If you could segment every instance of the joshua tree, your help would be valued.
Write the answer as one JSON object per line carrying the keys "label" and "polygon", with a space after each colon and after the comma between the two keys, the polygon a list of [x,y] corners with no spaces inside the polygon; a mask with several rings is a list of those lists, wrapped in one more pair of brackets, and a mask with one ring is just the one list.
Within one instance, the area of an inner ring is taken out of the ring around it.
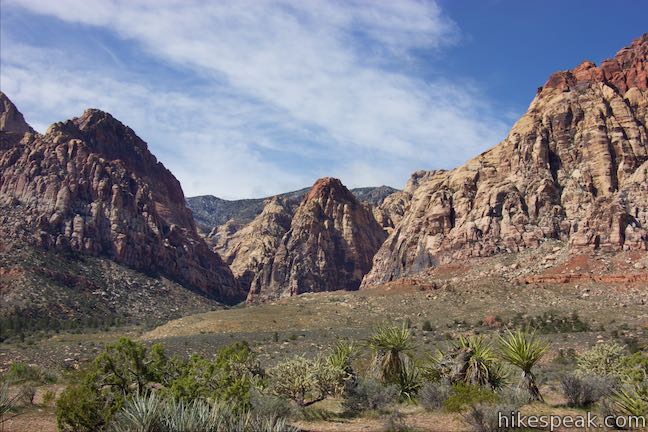
{"label": "joshua tree", "polygon": [[398,382],[406,366],[405,365],[409,360],[408,356],[415,347],[410,329],[403,325],[402,327],[396,326],[383,326],[377,328],[368,340],[368,344],[374,353],[374,365],[382,382],[393,384]]}
{"label": "joshua tree", "polygon": [[534,333],[530,333],[520,330],[513,332],[508,329],[506,334],[500,337],[500,346],[502,357],[506,361],[522,370],[522,384],[528,392],[530,401],[543,401],[543,400],[536,383],[535,377],[531,370],[536,363],[540,360],[549,348],[548,344],[537,339]]}

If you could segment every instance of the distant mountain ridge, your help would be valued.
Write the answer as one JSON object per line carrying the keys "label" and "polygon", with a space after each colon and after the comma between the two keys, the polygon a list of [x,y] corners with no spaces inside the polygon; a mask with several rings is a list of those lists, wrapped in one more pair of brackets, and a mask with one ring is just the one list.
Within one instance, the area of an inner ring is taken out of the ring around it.
{"label": "distant mountain ridge", "polygon": [[[262,198],[233,200],[227,200],[210,195],[190,197],[186,199],[188,207],[192,210],[195,221],[203,230],[208,231],[215,227],[225,224],[229,220],[234,219],[238,225],[244,225],[250,222],[263,211],[266,200],[276,197],[284,200],[286,204],[295,209],[311,188],[307,187],[302,189]],[[376,187],[364,187],[351,189],[351,191],[359,201],[368,203],[374,206],[382,204],[386,197],[399,190],[384,185]]]}

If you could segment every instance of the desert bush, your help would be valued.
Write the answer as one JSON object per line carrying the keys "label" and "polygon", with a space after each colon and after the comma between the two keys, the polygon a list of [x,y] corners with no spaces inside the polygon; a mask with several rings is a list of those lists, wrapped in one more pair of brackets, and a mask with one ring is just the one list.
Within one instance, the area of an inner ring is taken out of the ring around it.
{"label": "desert bush", "polygon": [[340,370],[336,369],[326,362],[319,359],[311,360],[300,355],[277,364],[267,372],[270,378],[269,388],[275,395],[293,400],[298,406],[303,407],[324,399],[328,395],[339,393],[343,390],[340,386]]}
{"label": "desert bush", "polygon": [[327,356],[325,361],[330,368],[331,369],[339,372],[337,377],[338,383],[338,389],[342,390],[347,382],[356,380],[356,373],[353,367],[352,363],[356,354],[356,349],[352,342],[340,341],[333,348],[331,353]]}
{"label": "desert bush", "polygon": [[5,375],[4,379],[8,382],[15,384],[30,382],[46,384],[56,382],[56,376],[43,370],[43,369],[33,365],[29,365],[19,362],[12,362],[8,370]]}
{"label": "desert bush", "polygon": [[19,391],[20,397],[20,401],[22,405],[33,405],[36,392],[36,388],[30,384],[26,384],[21,386]]}
{"label": "desert bush", "polygon": [[564,333],[581,332],[590,331],[590,325],[582,320],[576,311],[567,316],[562,316],[555,312],[545,312],[541,315],[531,317],[527,317],[521,314],[517,314],[512,320],[511,325],[516,328],[529,329],[540,334],[557,333]]}
{"label": "desert bush", "polygon": [[481,404],[493,404],[498,401],[498,397],[496,393],[489,389],[476,385],[461,383],[454,383],[450,394],[444,403],[446,410],[450,412],[460,412],[471,406]]}
{"label": "desert bush", "polygon": [[405,416],[403,413],[396,411],[386,416],[384,420],[383,431],[388,432],[408,432],[414,430],[407,425]]}
{"label": "desert bush", "polygon": [[517,409],[514,405],[496,404],[496,405],[480,403],[481,404],[471,405],[467,413],[462,416],[475,432],[501,432],[517,430],[519,428],[510,427],[500,426],[500,415],[505,416],[509,415]]}
{"label": "desert bush", "polygon": [[88,430],[102,430],[116,411],[121,409],[124,403],[137,395],[145,394],[152,389],[160,389],[161,396],[189,403],[197,399],[210,399],[229,402],[239,410],[249,410],[249,393],[254,381],[261,378],[263,373],[249,347],[244,344],[235,344],[219,349],[213,361],[194,355],[188,360],[167,357],[160,345],[155,345],[149,349],[141,343],[122,338],[119,342],[107,346],[83,375],[80,383],[67,388],[57,402],[57,421],[61,430],[83,431]]}
{"label": "desert bush", "polygon": [[451,386],[445,382],[426,382],[419,391],[417,400],[421,406],[428,410],[433,410],[441,408],[451,392]]}
{"label": "desert bush", "polygon": [[231,402],[241,409],[250,409],[249,392],[257,378],[264,374],[247,345],[238,343],[221,348],[217,353],[215,360],[211,361],[198,355],[191,356],[188,361],[175,367],[175,377],[168,381],[168,386],[166,392],[174,398],[189,401],[199,398],[212,398],[216,400]]}
{"label": "desert bush", "polygon": [[614,386],[614,380],[593,376],[580,376],[571,374],[562,376],[560,380],[562,391],[567,400],[568,407],[587,407],[597,402],[603,397],[612,393]]}
{"label": "desert bush", "polygon": [[292,416],[293,410],[287,399],[268,394],[264,394],[256,389],[253,389],[250,396],[252,414],[259,417],[265,417],[269,418],[275,416],[281,418],[288,418]]}
{"label": "desert bush", "polygon": [[55,401],[56,397],[56,393],[52,390],[46,390],[43,395],[43,405],[45,406],[49,406]]}
{"label": "desert bush", "polygon": [[422,325],[422,330],[427,332],[431,331],[435,330],[434,329],[430,321],[429,320],[425,320]]}
{"label": "desert bush", "polygon": [[635,352],[635,353],[622,357],[621,362],[621,366],[622,380],[628,383],[639,383],[648,381],[648,355],[641,352]]}
{"label": "desert bush", "polygon": [[620,378],[623,374],[623,370],[622,361],[624,356],[623,347],[616,343],[602,343],[596,345],[589,350],[577,356],[577,366],[576,373],[579,375],[592,375],[604,377],[615,377]]}
{"label": "desert bush", "polygon": [[100,392],[98,388],[88,381],[84,383],[68,386],[58,399],[56,407],[56,413],[58,429],[65,432],[91,432],[104,430],[110,418],[121,406],[122,401],[110,400],[106,400]]}
{"label": "desert bush", "polygon": [[356,384],[350,385],[345,389],[343,405],[346,411],[356,414],[367,411],[373,411],[384,412],[392,405],[398,401],[399,393],[398,387],[394,385],[385,385],[376,380],[368,379],[360,379]]}
{"label": "desert bush", "polygon": [[149,395],[136,395],[125,402],[124,406],[114,417],[111,424],[111,431],[116,432],[152,432],[162,430],[162,402],[156,394],[151,392]]}

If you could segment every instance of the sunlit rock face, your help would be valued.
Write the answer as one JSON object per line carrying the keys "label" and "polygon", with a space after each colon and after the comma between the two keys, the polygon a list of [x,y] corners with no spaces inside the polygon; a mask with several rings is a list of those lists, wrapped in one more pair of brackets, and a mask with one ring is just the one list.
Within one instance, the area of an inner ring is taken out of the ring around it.
{"label": "sunlit rock face", "polygon": [[411,195],[406,211],[376,255],[372,269],[363,282],[364,287],[382,283],[452,260],[536,247],[546,238],[566,240],[573,249],[648,250],[648,153],[647,148],[648,100],[648,33],[598,66],[586,61],[572,70],[555,73],[538,92],[528,110],[514,126],[503,142],[453,171],[416,172],[403,192]]}

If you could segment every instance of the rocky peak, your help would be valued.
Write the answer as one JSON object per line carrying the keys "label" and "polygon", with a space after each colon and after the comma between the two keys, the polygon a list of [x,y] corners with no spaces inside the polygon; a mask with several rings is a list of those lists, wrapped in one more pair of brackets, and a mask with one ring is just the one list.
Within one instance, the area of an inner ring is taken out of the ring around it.
{"label": "rocky peak", "polygon": [[0,131],[3,132],[22,134],[29,132],[33,133],[35,132],[25,120],[23,116],[9,98],[4,93],[0,91]]}
{"label": "rocky peak", "polygon": [[82,117],[52,125],[45,134],[22,140],[21,144],[0,152],[0,201],[11,207],[19,206],[23,219],[11,222],[14,236],[48,249],[71,251],[105,257],[147,273],[164,275],[212,298],[228,302],[240,300],[242,295],[229,269],[198,235],[189,209],[185,206],[184,195],[178,181],[148,150],[148,146],[132,130],[108,114],[98,110],[87,110]]}
{"label": "rocky peak", "polygon": [[612,87],[623,95],[632,87],[644,90],[648,89],[648,63],[646,59],[648,55],[648,32],[634,41],[631,45],[620,50],[614,58],[605,60],[598,67],[592,61],[585,61],[573,69],[554,73],[540,90],[551,89],[557,89],[561,91],[568,91],[572,89],[582,89],[587,86],[597,83],[603,83]]}
{"label": "rocky peak", "polygon": [[251,282],[251,288],[248,297],[248,301],[259,301],[310,292],[330,291],[342,289],[353,290],[358,288],[363,277],[371,267],[371,259],[387,235],[375,219],[370,209],[359,203],[353,195],[338,179],[325,178],[317,180],[292,217],[289,228],[278,243],[278,248],[265,258]]}
{"label": "rocky peak", "polygon": [[319,200],[323,201],[330,200],[340,203],[342,202],[358,204],[358,202],[355,197],[342,183],[339,179],[330,177],[323,177],[316,181],[304,199],[305,202]]}

